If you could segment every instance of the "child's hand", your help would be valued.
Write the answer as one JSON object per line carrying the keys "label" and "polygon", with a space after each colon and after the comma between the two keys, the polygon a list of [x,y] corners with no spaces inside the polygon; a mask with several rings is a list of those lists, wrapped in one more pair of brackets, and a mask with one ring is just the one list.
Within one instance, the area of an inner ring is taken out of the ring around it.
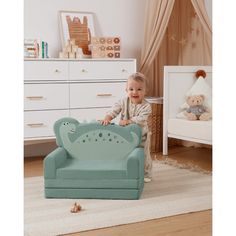
{"label": "child's hand", "polygon": [[111,121],[109,119],[105,119],[103,120],[99,120],[100,124],[105,125],[105,126],[109,124],[110,124]]}
{"label": "child's hand", "polygon": [[129,120],[120,120],[119,125],[121,126],[125,126],[131,123],[131,121]]}
{"label": "child's hand", "polygon": [[99,120],[100,124],[105,125],[105,126],[111,123],[112,119],[112,117],[108,115],[106,116],[105,117],[103,120]]}

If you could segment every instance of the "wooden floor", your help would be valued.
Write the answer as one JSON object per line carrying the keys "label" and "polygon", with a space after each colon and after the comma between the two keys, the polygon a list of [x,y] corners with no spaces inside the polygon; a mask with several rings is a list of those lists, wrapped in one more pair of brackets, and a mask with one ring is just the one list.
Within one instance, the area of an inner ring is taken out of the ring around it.
{"label": "wooden floor", "polygon": [[[197,212],[174,216],[142,222],[106,228],[95,230],[86,231],[78,233],[71,234],[67,234],[67,236],[139,236],[143,235],[148,236],[208,236],[212,235],[212,210],[207,210],[205,211]],[[170,151],[168,156],[171,160],[175,160],[177,163],[182,164],[187,167],[190,166],[197,166],[201,169],[208,171],[212,171],[212,150],[208,148],[195,148],[177,147],[173,147]],[[41,176],[43,173],[43,157],[26,157],[24,165],[24,177]],[[153,157],[162,160],[166,159],[161,154],[157,154]]]}

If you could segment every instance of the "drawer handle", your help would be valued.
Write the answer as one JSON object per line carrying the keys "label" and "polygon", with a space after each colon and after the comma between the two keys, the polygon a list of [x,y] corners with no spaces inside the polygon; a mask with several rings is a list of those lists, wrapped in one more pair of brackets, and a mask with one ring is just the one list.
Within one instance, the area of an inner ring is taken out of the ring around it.
{"label": "drawer handle", "polygon": [[60,73],[60,70],[56,69],[55,70],[54,72],[56,73]]}
{"label": "drawer handle", "polygon": [[113,95],[109,93],[107,94],[97,94],[98,97],[109,97]]}
{"label": "drawer handle", "polygon": [[83,73],[87,73],[88,71],[84,69],[82,69],[81,72]]}
{"label": "drawer handle", "polygon": [[27,96],[26,98],[30,100],[40,100],[44,98],[43,96]]}
{"label": "drawer handle", "polygon": [[129,72],[125,69],[122,69],[122,72]]}
{"label": "drawer handle", "polygon": [[44,126],[44,123],[31,123],[29,124],[26,125],[29,126],[32,128],[40,127]]}

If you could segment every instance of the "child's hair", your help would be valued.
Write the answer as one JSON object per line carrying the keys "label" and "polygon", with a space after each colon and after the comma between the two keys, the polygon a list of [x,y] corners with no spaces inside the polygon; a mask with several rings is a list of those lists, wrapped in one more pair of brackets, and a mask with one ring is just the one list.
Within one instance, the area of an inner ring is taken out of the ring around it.
{"label": "child's hair", "polygon": [[140,73],[141,72],[137,72],[132,74],[128,77],[128,80],[135,80],[137,82],[142,82],[144,85],[145,89],[147,89],[147,80],[144,74]]}

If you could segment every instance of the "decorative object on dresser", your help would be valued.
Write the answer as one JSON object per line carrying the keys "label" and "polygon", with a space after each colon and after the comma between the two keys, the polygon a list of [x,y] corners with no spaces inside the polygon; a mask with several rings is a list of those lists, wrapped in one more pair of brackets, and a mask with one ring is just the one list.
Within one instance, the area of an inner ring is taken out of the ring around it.
{"label": "decorative object on dresser", "polygon": [[89,121],[101,119],[107,111],[117,100],[125,95],[125,85],[128,76],[136,71],[136,59],[95,59],[83,59],[77,60],[69,59],[49,59],[43,60],[35,59],[29,59],[24,61],[24,70],[25,74],[24,83],[24,130],[25,140],[38,140],[55,138],[53,131],[53,125],[56,120],[63,117],[74,117],[80,122],[87,120]]}
{"label": "decorative object on dresser", "polygon": [[68,39],[73,39],[75,40],[75,44],[80,48],[82,48],[83,54],[86,56],[91,56],[91,52],[89,48],[89,46],[91,42],[91,36],[95,36],[94,21],[93,13],[89,12],[64,11],[59,11],[59,17],[60,29],[62,45],[63,48]]}
{"label": "decorative object on dresser", "polygon": [[[185,108],[186,102],[186,95],[202,94],[206,97],[206,101],[209,107],[211,107],[211,98],[212,76],[212,66],[164,66],[164,90],[163,123],[163,154],[166,155],[168,154],[168,138],[174,138],[182,140],[205,144],[212,144],[212,120],[203,121],[199,120],[195,121],[187,120],[186,115],[180,116],[183,112],[181,109]],[[204,70],[206,74],[206,78],[202,79],[196,77],[196,72],[199,70]]]}
{"label": "decorative object on dresser", "polygon": [[163,97],[146,97],[145,100],[146,100],[150,103],[152,108],[152,112],[148,119],[149,132],[150,131],[151,132],[150,151],[152,153],[157,153],[162,151],[162,145],[163,125]]}
{"label": "decorative object on dresser", "polygon": [[120,55],[121,41],[120,37],[92,37],[91,46],[92,54],[92,58],[120,58]]}
{"label": "decorative object on dresser", "polygon": [[48,43],[45,41],[38,39],[24,39],[24,58],[49,58],[48,49]]}
{"label": "decorative object on dresser", "polygon": [[62,52],[59,52],[59,58],[83,58],[83,54],[82,49],[78,47],[75,43],[75,39],[71,39],[70,41],[70,38],[67,42],[67,43],[63,48]]}

